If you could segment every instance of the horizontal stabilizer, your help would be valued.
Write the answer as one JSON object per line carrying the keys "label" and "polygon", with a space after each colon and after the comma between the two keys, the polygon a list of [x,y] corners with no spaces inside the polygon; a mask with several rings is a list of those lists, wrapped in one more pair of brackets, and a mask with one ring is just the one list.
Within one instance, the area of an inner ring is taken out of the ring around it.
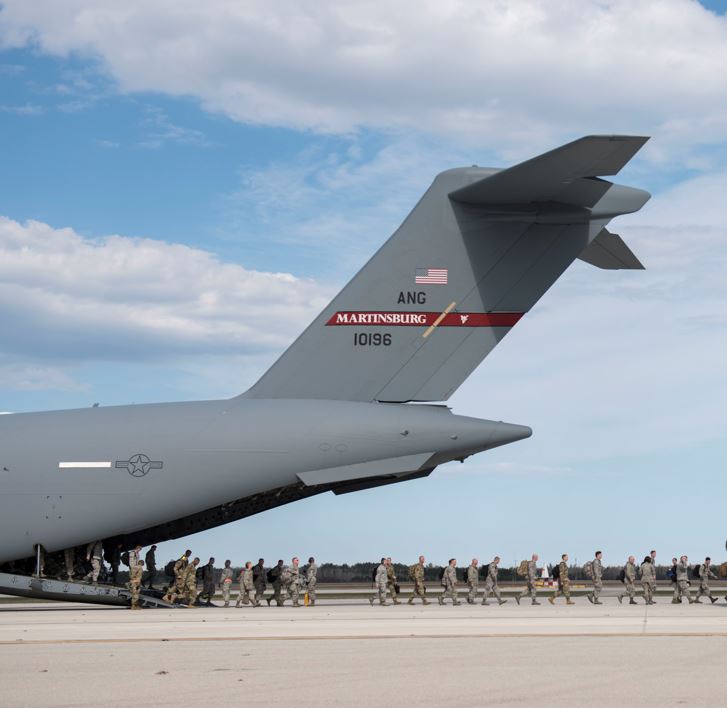
{"label": "horizontal stabilizer", "polygon": [[533,158],[507,169],[502,170],[450,193],[450,198],[459,202],[481,205],[518,204],[552,201],[587,207],[595,205],[611,186],[610,182],[594,178],[598,176],[617,174],[621,169],[647,141],[648,137],[630,136],[587,136]]}
{"label": "horizontal stabilizer", "polygon": [[643,270],[644,267],[620,236],[610,232],[605,227],[580,255],[579,259],[599,268],[611,270],[627,269],[632,270]]}

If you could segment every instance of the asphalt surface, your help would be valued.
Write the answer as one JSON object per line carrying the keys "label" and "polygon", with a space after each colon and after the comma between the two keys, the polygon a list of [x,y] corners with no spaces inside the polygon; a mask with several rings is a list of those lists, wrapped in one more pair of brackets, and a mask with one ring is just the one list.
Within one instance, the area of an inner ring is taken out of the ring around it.
{"label": "asphalt surface", "polygon": [[254,705],[294,704],[300,706],[399,704],[463,706],[527,704],[589,706],[727,704],[723,669],[727,648],[727,603],[676,606],[663,601],[653,607],[620,605],[610,597],[598,608],[580,599],[575,606],[550,605],[542,598],[544,605],[438,606],[369,607],[368,603],[332,602],[312,608],[224,608],[132,611],[108,607],[31,603],[0,606],[0,704],[12,706],[149,705],[195,705],[234,701]]}

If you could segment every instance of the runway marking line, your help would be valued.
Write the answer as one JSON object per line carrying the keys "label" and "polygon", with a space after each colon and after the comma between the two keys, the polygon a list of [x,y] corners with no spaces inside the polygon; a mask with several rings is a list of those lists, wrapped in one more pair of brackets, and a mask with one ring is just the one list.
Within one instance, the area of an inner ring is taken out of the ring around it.
{"label": "runway marking line", "polygon": [[619,632],[621,633],[501,633],[479,634],[419,634],[355,635],[240,637],[218,636],[211,637],[143,638],[33,640],[20,639],[14,640],[0,640],[0,646],[49,645],[78,644],[104,644],[194,642],[246,641],[257,642],[280,641],[333,641],[411,639],[443,639],[522,638],[526,639],[577,638],[639,638],[727,637],[727,632],[657,632],[648,634]]}

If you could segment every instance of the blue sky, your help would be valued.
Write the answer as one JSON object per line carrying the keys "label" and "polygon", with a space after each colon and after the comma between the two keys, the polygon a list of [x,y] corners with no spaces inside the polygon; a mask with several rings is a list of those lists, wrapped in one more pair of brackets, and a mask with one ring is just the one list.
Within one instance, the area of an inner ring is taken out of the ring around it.
{"label": "blue sky", "polygon": [[[627,132],[653,138],[617,179],[655,194],[642,213],[612,223],[648,267],[646,273],[605,273],[576,263],[449,402],[457,413],[532,425],[534,438],[439,470],[426,480],[340,497],[324,495],[162,547],[163,556],[189,545],[202,555],[246,559],[317,555],[322,560],[355,561],[389,554],[406,561],[423,552],[436,561],[496,554],[513,561],[535,550],[552,559],[565,550],[578,559],[601,547],[609,563],[656,548],[663,554],[724,555],[725,529],[717,511],[699,517],[693,509],[723,498],[727,427],[724,355],[727,345],[726,238],[721,206],[727,186],[727,2],[524,2],[516,6],[465,2],[391,6],[374,2],[261,5],[133,2],[45,2],[0,4],[0,326],[0,410],[20,411],[232,396],[246,389],[399,224],[438,171],[463,164],[506,165],[587,133]],[[273,326],[253,313],[261,301],[283,313]]]}

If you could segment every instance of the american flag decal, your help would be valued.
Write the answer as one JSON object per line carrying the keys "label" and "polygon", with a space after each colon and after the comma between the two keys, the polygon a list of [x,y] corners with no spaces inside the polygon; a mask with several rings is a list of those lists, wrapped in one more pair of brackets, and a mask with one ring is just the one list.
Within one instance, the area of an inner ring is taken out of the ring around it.
{"label": "american flag decal", "polygon": [[428,284],[433,285],[444,285],[448,284],[448,269],[438,268],[417,268],[415,272],[415,284],[419,284],[424,285]]}

